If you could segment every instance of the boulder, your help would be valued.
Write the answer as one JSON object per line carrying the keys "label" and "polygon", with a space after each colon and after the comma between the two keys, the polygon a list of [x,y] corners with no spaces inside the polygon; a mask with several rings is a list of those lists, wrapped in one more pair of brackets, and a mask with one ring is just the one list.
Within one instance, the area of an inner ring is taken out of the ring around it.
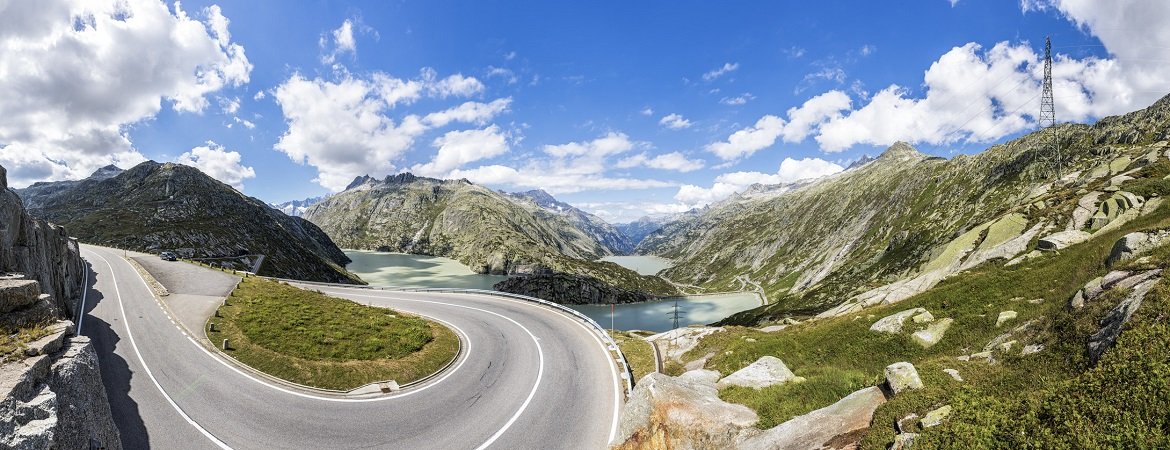
{"label": "boulder", "polygon": [[1040,344],[1031,344],[1023,347],[1021,351],[1021,356],[1025,356],[1037,353],[1044,349],[1044,345]]}
{"label": "boulder", "polygon": [[895,334],[901,333],[904,324],[906,320],[912,317],[916,317],[922,314],[929,314],[927,310],[923,308],[912,308],[884,317],[873,324],[870,328],[871,331]]}
{"label": "boulder", "polygon": [[913,341],[924,348],[928,348],[938,343],[944,336],[946,332],[953,323],[953,319],[948,318],[944,318],[929,325],[926,329],[917,331],[911,335]]}
{"label": "boulder", "polygon": [[703,369],[697,369],[685,372],[678,377],[680,381],[696,382],[708,384],[714,384],[722,377],[718,371]]}
{"label": "boulder", "polygon": [[911,318],[914,323],[918,324],[922,324],[931,322],[934,320],[934,316],[927,311],[922,312],[922,313],[915,315]]}
{"label": "boulder", "polygon": [[1144,298],[1157,282],[1159,278],[1153,278],[1142,282],[1133,287],[1132,291],[1116,306],[1108,312],[1104,318],[1099,322],[1100,329],[1089,337],[1086,347],[1086,352],[1089,357],[1091,364],[1095,365],[1106,350],[1112,347],[1121,333],[1123,327],[1131,318],[1140,306]]}
{"label": "boulder", "polygon": [[889,448],[889,450],[903,450],[912,448],[914,442],[918,435],[917,433],[900,433],[895,436],[894,441]]}
{"label": "boulder", "polygon": [[1018,315],[1017,311],[1007,310],[999,313],[995,326],[998,328],[1008,321],[1015,319]]}
{"label": "boulder", "polygon": [[879,387],[869,387],[855,392],[831,405],[792,419],[755,436],[745,439],[739,448],[745,450],[854,449],[872,424],[874,411],[888,400]]}
{"label": "boulder", "polygon": [[1092,235],[1087,232],[1079,230],[1073,230],[1069,231],[1064,231],[1053,234],[1040,239],[1037,245],[1037,250],[1048,251],[1057,251],[1089,239]]}
{"label": "boulder", "polygon": [[955,380],[959,382],[963,382],[964,381],[959,372],[955,369],[946,368],[948,369],[943,369],[943,372],[947,374]]}
{"label": "boulder", "polygon": [[915,390],[922,389],[924,386],[915,367],[910,362],[899,362],[887,366],[885,370],[885,380],[891,392],[896,395],[907,390]]}
{"label": "boulder", "polygon": [[945,405],[929,412],[925,415],[920,423],[923,428],[930,428],[941,425],[944,420],[951,414],[953,408],[949,405]]}
{"label": "boulder", "polygon": [[1139,254],[1161,246],[1170,241],[1170,231],[1159,231],[1155,232],[1135,232],[1127,234],[1115,242],[1109,255],[1106,262],[1110,266],[1133,258]]}
{"label": "boulder", "polygon": [[651,373],[644,377],[632,391],[620,414],[617,442],[628,448],[643,448],[650,442],[657,442],[666,448],[735,448],[745,434],[755,434],[759,432],[750,427],[759,420],[757,414],[746,406],[726,402],[720,399],[715,384],[705,381],[702,376],[682,378],[677,378],[658,373]]}
{"label": "boulder", "polygon": [[753,363],[737,371],[718,381],[716,386],[720,388],[731,386],[739,386],[759,389],[774,385],[792,382],[803,382],[803,378],[795,376],[786,366],[783,361],[773,356],[763,356]]}
{"label": "boulder", "polygon": [[2,279],[0,282],[0,314],[4,314],[18,309],[22,309],[31,305],[37,301],[41,293],[39,284],[36,280],[18,279]]}

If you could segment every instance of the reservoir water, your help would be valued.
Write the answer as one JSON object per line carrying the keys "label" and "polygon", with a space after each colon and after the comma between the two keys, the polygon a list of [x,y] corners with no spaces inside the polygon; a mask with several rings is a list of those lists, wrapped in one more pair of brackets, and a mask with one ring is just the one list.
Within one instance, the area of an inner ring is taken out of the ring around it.
{"label": "reservoir water", "polygon": [[635,255],[627,256],[609,256],[600,259],[606,261],[612,262],[632,270],[642,275],[655,275],[659,272],[672,266],[673,262],[668,259],[655,256]]}
{"label": "reservoir water", "polygon": [[[345,254],[353,261],[346,268],[372,285],[391,287],[489,289],[507,276],[477,274],[456,260],[440,257],[367,251],[346,250]],[[704,296],[684,297],[677,299],[679,311],[679,326],[715,322],[737,312],[760,306],[760,299],[753,293],[734,293]],[[627,330],[635,329],[661,332],[673,328],[672,314],[676,298],[649,302],[615,305],[612,320],[615,329]],[[625,257],[618,263],[635,270],[654,274],[670,265],[670,261],[661,257]],[[610,305],[566,305],[587,315],[606,328],[611,326]]]}

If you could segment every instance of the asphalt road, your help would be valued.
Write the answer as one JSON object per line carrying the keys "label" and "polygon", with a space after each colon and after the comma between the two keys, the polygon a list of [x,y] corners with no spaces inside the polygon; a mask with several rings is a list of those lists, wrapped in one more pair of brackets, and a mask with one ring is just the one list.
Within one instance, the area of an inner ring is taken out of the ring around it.
{"label": "asphalt road", "polygon": [[[423,449],[498,448],[503,449],[604,448],[615,432],[620,389],[616,368],[600,340],[578,320],[553,310],[516,300],[466,294],[401,293],[347,288],[315,288],[363,303],[394,308],[439,319],[454,327],[465,339],[463,355],[446,373],[421,386],[389,395],[360,399],[331,397],[275,385],[229,364],[196,342],[203,335],[190,336],[164,305],[158,302],[135,269],[123,259],[124,251],[85,245],[81,254],[90,263],[90,286],[81,333],[91,337],[99,353],[103,378],[125,448],[392,448]],[[207,293],[224,283],[220,273],[173,261],[172,267],[150,264],[151,272],[163,271],[157,278],[207,301]]]}

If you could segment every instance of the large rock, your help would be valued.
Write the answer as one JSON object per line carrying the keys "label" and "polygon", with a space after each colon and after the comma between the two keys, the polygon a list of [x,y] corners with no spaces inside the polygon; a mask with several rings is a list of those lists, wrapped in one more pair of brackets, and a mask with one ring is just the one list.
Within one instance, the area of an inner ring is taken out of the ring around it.
{"label": "large rock", "polygon": [[672,377],[658,373],[652,373],[642,378],[632,392],[621,412],[617,442],[623,443],[620,448],[735,448],[744,435],[758,432],[751,426],[759,420],[755,412],[743,405],[728,403],[718,398],[718,391],[714,384],[700,377]]}
{"label": "large rock", "polygon": [[1131,292],[1099,322],[1100,328],[1097,332],[1090,336],[1086,345],[1086,352],[1089,357],[1091,364],[1096,364],[1105,351],[1112,347],[1121,333],[1123,327],[1140,307],[1144,298],[1159,280],[1159,278],[1153,278],[1142,282],[1133,287]]}
{"label": "large rock", "polygon": [[16,279],[0,279],[0,314],[7,313],[19,309],[25,308],[37,301],[41,293],[39,284],[36,280]]}
{"label": "large rock", "polygon": [[901,333],[905,322],[912,317],[916,316],[923,313],[927,313],[927,310],[923,308],[912,308],[881,318],[869,327],[871,331],[895,334]]}
{"label": "large rock", "polygon": [[913,341],[924,348],[929,348],[941,341],[947,331],[953,323],[953,319],[945,318],[931,324],[925,329],[914,332],[911,336]]}
{"label": "large rock", "polygon": [[1131,259],[1137,255],[1158,247],[1170,241],[1170,231],[1158,231],[1156,232],[1135,232],[1127,234],[1114,243],[1113,247],[1107,260],[1107,265],[1111,265]]}
{"label": "large rock", "polygon": [[829,406],[792,419],[760,434],[746,439],[739,448],[748,450],[854,449],[872,424],[874,411],[888,400],[879,387],[869,387],[855,392]]}
{"label": "large rock", "polygon": [[40,355],[0,365],[0,448],[86,449],[95,444],[100,448],[121,449],[121,444],[98,368],[97,356],[87,337],[74,337],[66,342],[66,348],[52,355]]}
{"label": "large rock", "polygon": [[885,377],[886,383],[890,390],[895,395],[908,390],[915,390],[922,389],[924,386],[915,367],[910,362],[899,362],[887,366],[885,370]]}
{"label": "large rock", "polygon": [[54,310],[69,316],[75,315],[85,280],[85,267],[76,241],[68,237],[64,229],[41,220],[35,219],[28,214],[16,192],[3,188],[0,192],[0,273],[21,273],[39,282],[41,292],[50,295]]}
{"label": "large rock", "polygon": [[801,382],[805,380],[793,374],[782,360],[770,355],[761,357],[755,362],[729,375],[718,381],[717,387],[738,386],[760,389],[765,387],[792,382]]}
{"label": "large rock", "polygon": [[1072,230],[1059,232],[1042,238],[1037,242],[1037,249],[1044,251],[1055,251],[1060,250],[1089,239],[1092,235],[1087,232],[1079,230]]}

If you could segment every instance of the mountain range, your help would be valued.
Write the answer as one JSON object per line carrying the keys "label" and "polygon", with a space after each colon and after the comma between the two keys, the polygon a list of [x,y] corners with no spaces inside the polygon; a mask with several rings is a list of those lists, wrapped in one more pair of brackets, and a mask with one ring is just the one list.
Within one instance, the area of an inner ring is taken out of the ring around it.
{"label": "mountain range", "polygon": [[243,270],[254,270],[263,275],[314,281],[358,283],[360,279],[343,269],[349,260],[327,235],[310,222],[283,214],[257,199],[248,197],[192,167],[176,164],[147,161],[125,171],[112,167],[102,168],[85,180],[35,184],[16,191],[31,215],[62,225],[82,242],[149,252],[172,251],[185,258],[191,258]]}

